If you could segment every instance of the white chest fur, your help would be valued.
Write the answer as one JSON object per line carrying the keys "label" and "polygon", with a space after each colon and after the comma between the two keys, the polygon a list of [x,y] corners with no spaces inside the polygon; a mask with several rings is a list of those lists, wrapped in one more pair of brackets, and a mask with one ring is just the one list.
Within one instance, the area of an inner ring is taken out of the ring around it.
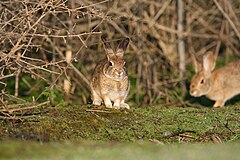
{"label": "white chest fur", "polygon": [[126,91],[108,91],[107,96],[108,94],[108,96],[111,100],[112,101],[116,101],[114,100],[121,98],[119,97],[124,97],[126,93]]}

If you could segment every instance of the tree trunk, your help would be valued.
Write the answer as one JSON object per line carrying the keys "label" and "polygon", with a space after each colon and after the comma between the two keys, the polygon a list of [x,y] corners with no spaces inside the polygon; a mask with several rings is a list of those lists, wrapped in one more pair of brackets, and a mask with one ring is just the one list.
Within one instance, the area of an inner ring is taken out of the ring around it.
{"label": "tree trunk", "polygon": [[[184,30],[183,25],[184,27],[184,7],[183,0],[178,0],[177,3],[177,9],[178,19],[177,23],[178,37],[178,47],[179,63],[179,78],[182,80],[183,80],[185,73],[185,44],[183,35],[181,34]],[[182,81],[181,82],[181,87],[183,91],[185,87],[185,85],[184,81]]]}

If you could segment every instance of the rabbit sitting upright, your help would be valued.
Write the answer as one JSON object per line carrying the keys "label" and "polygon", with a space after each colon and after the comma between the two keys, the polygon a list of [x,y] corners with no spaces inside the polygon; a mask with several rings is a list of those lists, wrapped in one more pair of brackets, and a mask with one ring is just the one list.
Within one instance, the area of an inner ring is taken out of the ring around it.
{"label": "rabbit sitting upright", "polygon": [[222,67],[213,71],[215,67],[216,59],[217,58],[214,54],[214,53],[210,51],[206,53],[205,53],[200,60],[200,62],[193,54],[192,59],[193,57],[193,62],[196,74],[193,77],[191,81],[190,88],[190,95],[194,96],[195,97],[199,97],[203,95],[205,95],[210,99],[215,101],[215,103],[213,107],[220,107],[224,106],[225,102],[230,99],[236,95],[240,93],[240,60],[229,63]]}
{"label": "rabbit sitting upright", "polygon": [[[130,86],[130,81],[129,83],[128,77],[125,66],[125,62],[123,58],[124,54],[125,51],[129,43],[129,38],[126,38],[120,41],[116,51],[113,50],[109,42],[103,37],[102,38],[103,45],[107,56],[107,58],[101,61],[96,67],[93,73],[90,83],[92,100],[94,105],[101,105],[102,101],[104,101],[105,106],[108,108],[112,108],[116,109],[125,108],[130,109],[129,105],[125,102],[125,100],[128,94]],[[114,102],[113,106],[112,102]]]}

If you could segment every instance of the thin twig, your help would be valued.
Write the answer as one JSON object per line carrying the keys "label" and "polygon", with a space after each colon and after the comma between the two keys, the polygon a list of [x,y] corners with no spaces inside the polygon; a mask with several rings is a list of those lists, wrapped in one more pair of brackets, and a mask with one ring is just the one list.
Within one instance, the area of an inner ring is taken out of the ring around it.
{"label": "thin twig", "polygon": [[43,102],[39,104],[30,105],[29,103],[28,103],[24,105],[29,105],[31,106],[21,107],[17,105],[14,105],[14,107],[8,106],[7,109],[1,109],[0,112],[4,112],[9,111],[7,112],[12,113],[16,111],[20,111],[32,109],[37,108],[41,106],[42,106],[46,105],[50,103],[50,101],[45,101],[47,102]]}
{"label": "thin twig", "polygon": [[240,40],[240,34],[237,28],[231,19],[226,13],[226,11],[225,13],[222,7],[221,7],[217,0],[213,0],[216,5],[221,12],[228,21],[233,29],[237,35],[239,40]]}
{"label": "thin twig", "polygon": [[105,113],[114,113],[109,111],[104,110],[100,110],[92,109],[87,109],[86,112],[92,112]]}

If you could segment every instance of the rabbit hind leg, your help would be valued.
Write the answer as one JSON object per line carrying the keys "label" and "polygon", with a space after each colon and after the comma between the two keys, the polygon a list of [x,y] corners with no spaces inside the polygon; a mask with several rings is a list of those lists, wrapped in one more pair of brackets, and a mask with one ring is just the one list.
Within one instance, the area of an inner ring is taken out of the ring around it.
{"label": "rabbit hind leg", "polygon": [[123,102],[121,102],[120,107],[123,108],[130,109],[130,107],[127,103]]}
{"label": "rabbit hind leg", "polygon": [[118,99],[114,101],[114,106],[113,104],[114,109],[118,109],[123,108],[130,109],[130,108],[128,104],[123,101],[125,100],[120,101],[122,100]]}
{"label": "rabbit hind leg", "polygon": [[92,91],[92,97],[93,105],[100,106],[102,102],[102,98],[95,92],[97,91]]}

